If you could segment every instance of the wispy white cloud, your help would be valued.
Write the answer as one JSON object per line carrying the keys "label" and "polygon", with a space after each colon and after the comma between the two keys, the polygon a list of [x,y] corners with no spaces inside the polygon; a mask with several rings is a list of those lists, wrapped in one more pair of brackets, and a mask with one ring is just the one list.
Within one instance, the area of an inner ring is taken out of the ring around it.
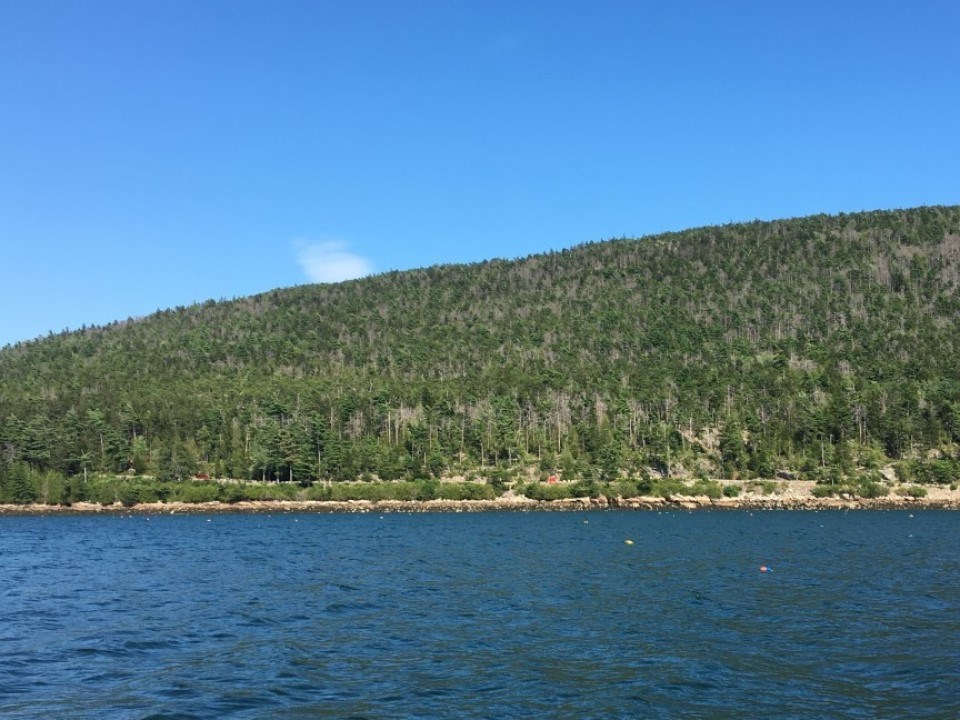
{"label": "wispy white cloud", "polygon": [[306,276],[311,282],[332,283],[363,277],[370,274],[373,270],[372,264],[365,258],[349,251],[347,243],[339,241],[326,241],[318,243],[297,242],[297,261]]}

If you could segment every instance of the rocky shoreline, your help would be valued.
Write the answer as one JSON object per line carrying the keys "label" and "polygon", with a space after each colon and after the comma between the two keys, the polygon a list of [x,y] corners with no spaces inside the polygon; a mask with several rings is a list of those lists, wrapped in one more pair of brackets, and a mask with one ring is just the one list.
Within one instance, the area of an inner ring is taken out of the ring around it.
{"label": "rocky shoreline", "polygon": [[210,502],[202,503],[150,503],[127,506],[117,503],[108,506],[81,502],[69,506],[34,504],[22,505],[0,505],[0,516],[87,514],[142,514],[163,515],[167,514],[274,513],[386,513],[524,511],[573,511],[609,509],[639,510],[830,510],[960,509],[960,493],[943,491],[924,498],[894,495],[879,498],[839,497],[819,498],[808,494],[770,495],[752,495],[734,498],[711,498],[704,496],[639,497],[631,498],[573,498],[554,500],[534,500],[521,496],[505,496],[492,500],[369,501],[365,500],[337,501],[244,501],[233,503]]}

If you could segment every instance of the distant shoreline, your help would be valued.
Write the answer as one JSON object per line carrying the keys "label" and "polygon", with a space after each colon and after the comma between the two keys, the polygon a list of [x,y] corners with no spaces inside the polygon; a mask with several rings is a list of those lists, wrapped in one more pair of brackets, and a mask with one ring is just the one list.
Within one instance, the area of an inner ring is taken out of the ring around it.
{"label": "distant shoreline", "polygon": [[575,511],[612,509],[635,510],[856,510],[937,509],[960,510],[960,492],[944,491],[933,496],[921,498],[889,496],[879,498],[833,497],[820,498],[809,495],[776,495],[713,499],[701,496],[614,498],[573,498],[554,500],[534,500],[523,497],[503,497],[491,500],[419,500],[281,501],[275,500],[259,501],[184,503],[180,502],[103,505],[81,502],[67,506],[38,504],[14,505],[10,504],[0,505],[0,516],[79,515],[125,515],[320,513],[414,513],[439,512],[542,511]]}

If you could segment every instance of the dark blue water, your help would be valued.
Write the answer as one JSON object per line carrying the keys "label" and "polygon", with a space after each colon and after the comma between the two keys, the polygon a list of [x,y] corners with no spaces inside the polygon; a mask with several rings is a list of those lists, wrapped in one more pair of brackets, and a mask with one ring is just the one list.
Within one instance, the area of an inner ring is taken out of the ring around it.
{"label": "dark blue water", "polygon": [[949,718],[960,717],[960,512],[706,512],[636,512],[347,515],[68,517],[0,518],[0,717],[20,718]]}

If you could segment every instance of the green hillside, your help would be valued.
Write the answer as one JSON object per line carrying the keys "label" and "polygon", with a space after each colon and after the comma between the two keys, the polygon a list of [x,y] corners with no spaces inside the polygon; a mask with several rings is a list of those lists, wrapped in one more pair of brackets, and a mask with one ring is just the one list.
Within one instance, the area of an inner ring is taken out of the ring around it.
{"label": "green hillside", "polygon": [[960,417],[960,207],[933,207],[709,227],[638,239],[619,239],[521,259],[396,272],[336,285],[301,286],[233,301],[207,303],[19,344],[0,351],[0,500],[22,497],[25,475],[131,471],[170,479],[192,475],[302,481],[466,475],[506,478],[534,469],[571,478],[693,473],[700,476],[771,477],[780,469],[820,479],[867,473],[893,463],[913,479],[947,481],[955,476]]}

